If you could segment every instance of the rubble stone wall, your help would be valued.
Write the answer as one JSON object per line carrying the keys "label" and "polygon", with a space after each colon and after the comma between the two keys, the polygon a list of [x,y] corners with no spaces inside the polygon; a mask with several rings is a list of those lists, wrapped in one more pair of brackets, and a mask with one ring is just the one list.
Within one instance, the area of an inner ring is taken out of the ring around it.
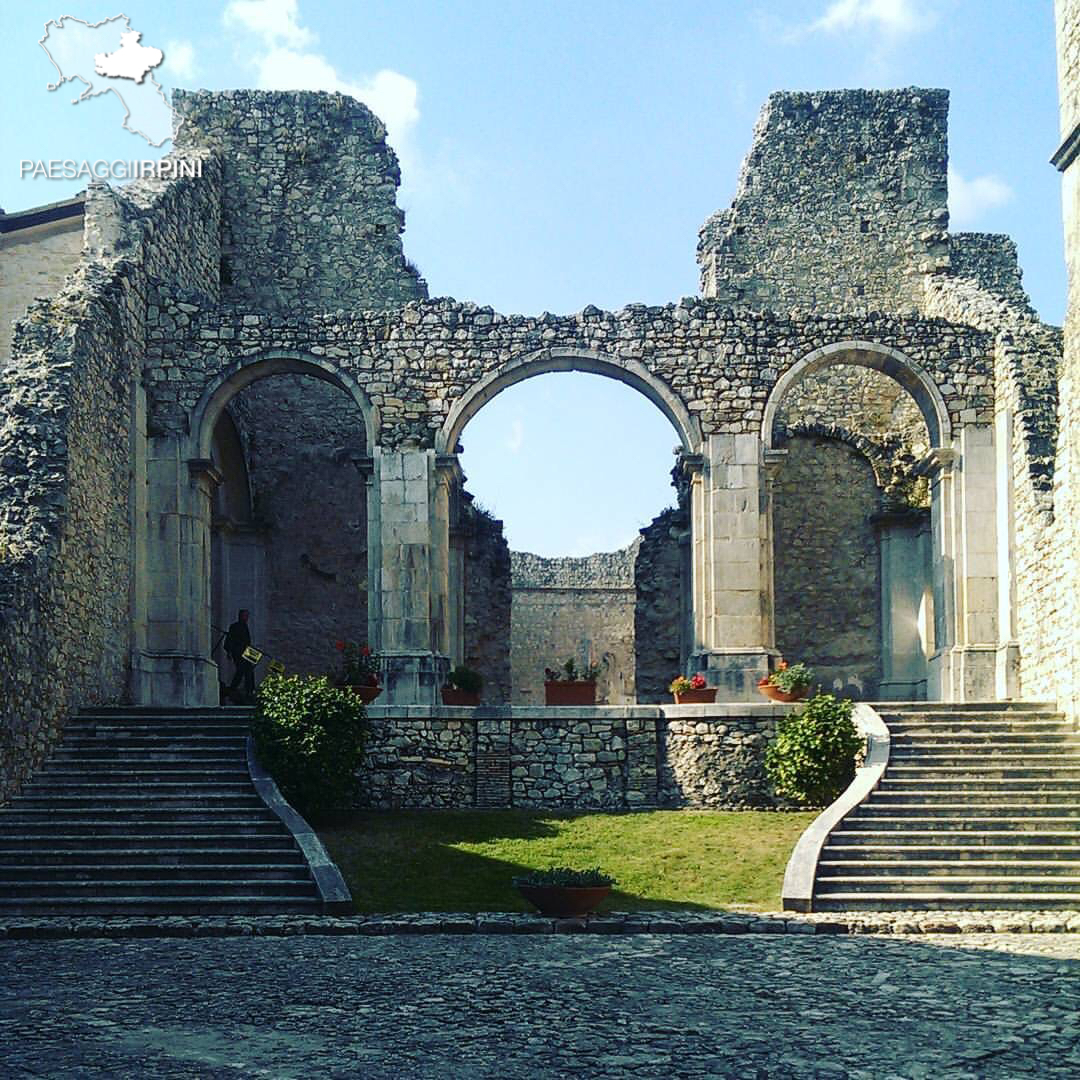
{"label": "rubble stone wall", "polygon": [[634,570],[636,597],[634,634],[636,700],[640,703],[667,703],[672,700],[668,687],[676,675],[683,673],[690,644],[685,638],[687,609],[689,605],[689,554],[682,541],[688,530],[688,514],[684,510],[668,508],[642,530]]}
{"label": "rubble stone wall", "polygon": [[216,257],[211,256],[218,217],[220,170],[211,154],[203,154],[203,179],[134,182],[121,192],[92,186],[85,203],[85,252],[56,296],[35,302],[15,327],[11,363],[0,372],[0,787],[0,802],[12,795],[59,738],[71,707],[123,700],[127,692],[135,619],[132,596],[135,552],[132,525],[132,467],[146,430],[136,422],[148,322],[162,333],[156,317],[161,296],[207,299],[216,296]]}
{"label": "rubble stone wall", "polygon": [[511,556],[501,521],[471,507],[464,514],[460,527],[464,556],[464,638],[463,663],[478,672],[483,676],[482,702],[497,705],[509,703],[512,683],[511,634],[512,609]]}
{"label": "rubble stone wall", "polygon": [[694,706],[662,708],[604,708],[577,715],[569,709],[444,709],[439,716],[430,710],[372,709],[364,764],[360,773],[360,805],[384,808],[467,808],[479,805],[561,810],[622,810],[653,806],[725,809],[768,808],[784,805],[771,792],[764,770],[764,751],[783,709],[757,705],[744,711]]}
{"label": "rubble stone wall", "polygon": [[512,601],[510,666],[513,704],[540,705],[544,703],[544,668],[558,668],[567,658],[574,658],[579,669],[590,659],[601,667],[597,679],[597,702],[610,705],[635,701],[635,649],[634,628],[635,606],[634,565],[638,543],[626,549],[579,558],[545,558],[528,553],[511,552]]}

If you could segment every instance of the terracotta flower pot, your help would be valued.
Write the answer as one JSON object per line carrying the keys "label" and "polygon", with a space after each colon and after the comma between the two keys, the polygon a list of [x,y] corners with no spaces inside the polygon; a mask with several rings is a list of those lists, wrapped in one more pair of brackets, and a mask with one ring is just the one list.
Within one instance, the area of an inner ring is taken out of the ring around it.
{"label": "terracotta flower pot", "polygon": [[377,685],[347,685],[341,688],[347,690],[360,698],[364,704],[369,704],[375,700],[382,692],[382,687]]}
{"label": "terracotta flower pot", "polygon": [[804,687],[797,691],[790,693],[786,693],[764,679],[758,682],[758,690],[764,695],[774,701],[788,703],[799,701],[804,699],[808,695],[809,687]]}
{"label": "terracotta flower pot", "polygon": [[480,705],[480,697],[479,693],[444,686],[441,691],[443,704],[453,706],[470,706],[474,707]]}
{"label": "terracotta flower pot", "polygon": [[545,681],[545,705],[550,706],[590,706],[596,704],[596,683],[594,679],[590,681]]}
{"label": "terracotta flower pot", "polygon": [[695,704],[714,703],[718,689],[714,687],[705,687],[698,689],[691,689],[681,693],[674,693],[675,704]]}
{"label": "terracotta flower pot", "polygon": [[586,887],[548,886],[532,886],[523,884],[514,886],[521,895],[538,909],[541,914],[550,916],[567,918],[583,916],[593,912],[612,890],[610,885]]}

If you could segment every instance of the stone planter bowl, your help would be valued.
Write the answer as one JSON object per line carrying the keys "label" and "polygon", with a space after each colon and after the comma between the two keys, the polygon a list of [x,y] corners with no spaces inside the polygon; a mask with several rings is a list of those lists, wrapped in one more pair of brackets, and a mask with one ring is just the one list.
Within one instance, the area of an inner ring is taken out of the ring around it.
{"label": "stone planter bowl", "polygon": [[550,706],[591,706],[596,704],[596,681],[546,681],[544,685],[545,689],[545,705]]}
{"label": "stone planter bowl", "polygon": [[586,887],[551,886],[533,886],[521,884],[514,886],[522,896],[537,908],[542,915],[565,918],[579,917],[592,913],[612,890],[610,885]]}
{"label": "stone planter bowl", "polygon": [[809,694],[809,687],[805,687],[798,691],[791,693],[787,693],[781,690],[770,683],[762,681],[758,683],[758,690],[765,696],[774,701],[786,703],[801,701]]}
{"label": "stone planter bowl", "polygon": [[359,697],[364,704],[369,704],[375,700],[381,693],[383,688],[381,686],[361,685],[348,685],[341,688],[350,692]]}
{"label": "stone planter bowl", "polygon": [[713,687],[706,687],[698,689],[691,689],[681,693],[674,693],[675,704],[710,704],[715,702],[717,692],[717,688]]}
{"label": "stone planter bowl", "polygon": [[469,706],[474,707],[480,705],[480,697],[479,693],[444,686],[441,691],[443,704],[450,706]]}

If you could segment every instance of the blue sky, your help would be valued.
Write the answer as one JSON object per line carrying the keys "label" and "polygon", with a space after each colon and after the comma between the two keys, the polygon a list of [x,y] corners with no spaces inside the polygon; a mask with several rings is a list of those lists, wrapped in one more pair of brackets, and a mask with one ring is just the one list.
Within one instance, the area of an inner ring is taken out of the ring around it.
{"label": "blue sky", "polygon": [[[81,184],[18,178],[18,159],[156,157],[163,153],[121,128],[119,107],[101,97],[71,107],[69,87],[46,91],[56,74],[38,43],[48,19],[68,15],[94,22],[124,12],[148,45],[166,53],[157,73],[163,86],[337,89],[359,96],[386,119],[403,164],[406,253],[421,267],[433,294],[475,300],[508,312],[574,312],[589,304],[615,309],[629,302],[665,303],[696,292],[696,230],[711,212],[729,203],[758,109],[772,90],[921,85],[951,90],[950,151],[952,228],[1007,232],[1017,241],[1027,287],[1044,319],[1061,322],[1065,288],[1058,174],[1047,163],[1058,137],[1052,5],[1048,0],[742,0],[698,2],[443,2],[316,3],[311,0],[196,0],[179,6],[129,2],[120,7],[30,1],[5,10],[4,159],[0,166],[0,205],[11,211],[67,197]],[[676,434],[653,406],[618,384],[592,376],[553,375],[520,384],[494,399],[465,429],[463,463],[476,496],[504,519],[512,546],[548,554],[578,554],[621,546],[671,499],[668,477]]]}

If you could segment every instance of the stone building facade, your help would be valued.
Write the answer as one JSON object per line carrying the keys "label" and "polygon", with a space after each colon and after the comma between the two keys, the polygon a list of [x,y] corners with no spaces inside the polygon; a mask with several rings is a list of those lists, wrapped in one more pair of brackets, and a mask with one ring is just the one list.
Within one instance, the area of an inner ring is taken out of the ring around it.
{"label": "stone building facade", "polygon": [[[830,679],[884,695],[969,700],[1020,696],[1072,701],[1071,679],[1061,673],[1076,637],[1061,576],[1075,574],[1059,513],[1071,504],[1069,408],[1057,411],[1061,332],[1038,322],[1023,293],[1014,247],[1003,237],[947,232],[945,91],[911,90],[773,94],[760,116],[731,207],[709,218],[699,237],[702,295],[666,305],[523,317],[448,298],[432,299],[402,250],[397,165],[379,120],[343,95],[241,91],[174,94],[183,123],[172,155],[202,163],[201,176],[86,192],[80,257],[62,283],[42,246],[44,292],[19,319],[0,376],[0,697],[4,715],[2,796],[40,759],[72,705],[121,700],[190,706],[217,700],[213,630],[243,595],[260,595],[266,637],[297,671],[320,666],[315,642],[361,632],[386,657],[386,701],[393,709],[433,709],[446,668],[471,657],[499,681],[512,662],[509,560],[497,528],[473,509],[456,456],[463,427],[498,392],[535,374],[576,369],[619,379],[645,394],[671,422],[679,441],[680,508],[642,537],[636,565],[664,576],[665,587],[634,585],[634,658],[619,661],[638,694],[656,694],[660,664],[704,672],[726,703],[749,703],[782,644],[789,655],[819,647]],[[558,738],[525,716],[474,720],[475,790],[509,785],[523,799],[556,799],[513,770]],[[655,777],[719,744],[703,730],[688,757],[646,715],[627,717],[618,783],[635,792],[647,760]],[[804,476],[846,487],[836,514],[810,515],[814,542],[802,543],[810,506]],[[827,621],[851,623],[826,640]],[[1073,6],[1062,4],[1066,41]]]}

